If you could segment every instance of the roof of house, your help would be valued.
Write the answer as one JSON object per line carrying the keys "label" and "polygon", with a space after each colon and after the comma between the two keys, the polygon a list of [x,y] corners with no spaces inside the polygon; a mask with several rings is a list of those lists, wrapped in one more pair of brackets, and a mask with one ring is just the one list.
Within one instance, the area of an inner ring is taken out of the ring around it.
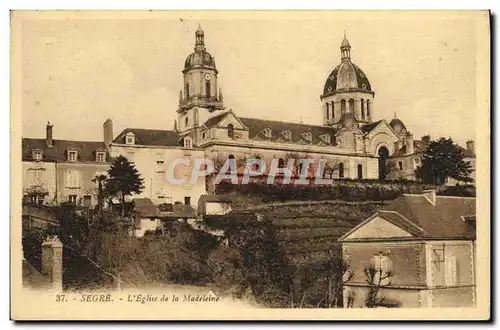
{"label": "roof of house", "polygon": [[198,202],[213,202],[230,203],[232,200],[229,196],[223,195],[201,195]]}
{"label": "roof of house", "polygon": [[[414,140],[413,145],[414,143],[414,153],[422,153],[426,150],[427,144],[427,143],[421,140]],[[458,146],[458,147],[464,156],[470,158],[474,158],[476,157],[475,153],[467,149],[460,146]],[[401,148],[395,153],[390,157],[398,156],[402,156],[406,155],[406,145],[405,145]]]}
{"label": "roof of house", "polygon": [[49,162],[60,161],[67,161],[67,150],[74,149],[78,152],[77,157],[78,161],[83,162],[96,162],[96,151],[102,151],[106,152],[106,161],[111,162],[111,157],[107,152],[104,142],[86,141],[58,140],[53,140],[53,146],[48,146],[46,139],[32,138],[22,138],[22,161],[33,161],[33,149],[41,149],[43,153],[43,161]]}
{"label": "roof of house", "polygon": [[134,210],[143,218],[188,218],[195,217],[195,212],[193,208],[189,205],[179,204],[172,204],[172,211],[162,211],[148,198],[134,198]]}
{"label": "roof of house", "polygon": [[219,114],[209,118],[204,124],[205,126],[210,127],[211,127],[215,125],[221,121],[228,113],[229,112],[223,112]]}
{"label": "roof of house", "polygon": [[134,211],[136,211],[140,216],[144,218],[148,218],[159,217],[160,213],[156,205],[148,198],[135,198],[133,199],[134,205]]}
{"label": "roof of house", "polygon": [[415,195],[405,194],[388,205],[386,209],[397,213],[407,219],[415,225],[423,229],[428,234],[423,236],[435,238],[458,238],[471,239],[475,238],[475,228],[462,218],[465,217],[474,216],[476,212],[476,198],[466,197],[436,196],[436,201],[434,206],[424,195]]}
{"label": "roof of house", "polygon": [[138,145],[166,146],[181,146],[181,139],[175,131],[169,130],[143,129],[131,128],[125,128],[113,141],[114,143],[125,144],[126,134],[130,132],[134,133],[135,139],[135,144]]}
{"label": "roof of house", "polygon": [[[312,137],[311,144],[325,143],[319,136],[328,134],[332,137],[330,141],[330,145],[335,145],[335,139],[333,138],[336,131],[334,128],[326,126],[311,125],[280,121],[267,120],[251,118],[239,118],[243,123],[243,124],[249,128],[249,138],[260,138],[266,140],[276,141],[284,138],[281,133],[287,131],[291,131],[291,142],[297,143],[302,142],[302,143],[307,142],[303,137],[303,133],[311,133]],[[271,137],[269,138],[264,135],[263,132],[267,128],[271,128]]]}

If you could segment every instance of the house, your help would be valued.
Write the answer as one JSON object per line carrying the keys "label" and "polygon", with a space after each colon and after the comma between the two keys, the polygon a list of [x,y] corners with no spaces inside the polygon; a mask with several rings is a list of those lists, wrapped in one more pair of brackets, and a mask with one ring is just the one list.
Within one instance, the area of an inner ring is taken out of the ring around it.
{"label": "house", "polygon": [[97,184],[92,181],[96,176],[106,173],[110,166],[111,159],[103,142],[88,141],[58,140],[53,138],[53,126],[49,122],[46,126],[46,139],[36,138],[22,138],[23,193],[24,200],[42,204],[68,202],[89,207],[97,204]]}
{"label": "house", "polygon": [[232,211],[231,207],[232,201],[228,196],[220,195],[201,195],[198,201],[198,215],[202,216],[207,215],[224,215]]}
{"label": "house", "polygon": [[146,232],[155,232],[159,230],[163,231],[165,226],[171,229],[173,223],[179,221],[188,221],[195,218],[195,210],[190,205],[176,204],[163,204],[157,207],[150,198],[134,198],[134,230],[133,235],[136,237],[143,237]]}
{"label": "house", "polygon": [[371,286],[367,283],[368,277],[365,272],[365,268],[372,268],[376,270],[382,285],[378,298],[385,298],[380,305],[414,308],[419,307],[471,307],[475,305],[476,213],[475,198],[465,197],[436,196],[435,190],[431,190],[419,195],[404,195],[390,203],[386,209],[377,212],[339,238],[342,248],[343,259],[349,263],[352,276],[344,285],[344,306],[364,307]]}

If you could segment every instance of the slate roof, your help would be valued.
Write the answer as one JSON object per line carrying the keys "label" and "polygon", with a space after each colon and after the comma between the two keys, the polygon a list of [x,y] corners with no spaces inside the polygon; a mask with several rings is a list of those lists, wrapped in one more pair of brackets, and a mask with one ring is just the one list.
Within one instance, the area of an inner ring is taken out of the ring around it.
{"label": "slate roof", "polygon": [[382,120],[381,120],[367,124],[364,125],[360,128],[363,133],[365,133],[365,134],[370,132],[377,127]]}
{"label": "slate roof", "polygon": [[142,129],[131,128],[125,128],[113,141],[114,143],[125,144],[125,137],[127,133],[132,132],[135,136],[135,145],[141,145],[164,146],[182,146],[179,135],[175,131],[169,130]]}
{"label": "slate roof", "polygon": [[[424,141],[418,140],[414,140],[414,153],[423,153],[425,150],[427,145]],[[464,156],[470,158],[474,158],[476,157],[475,153],[460,146],[458,146],[460,150]],[[406,145],[405,145],[390,157],[398,156],[402,156],[406,155]]]}
{"label": "slate roof", "polygon": [[[296,143],[307,143],[309,142],[302,137],[302,134],[310,132],[312,135],[312,139],[311,144],[325,143],[319,136],[326,134],[330,134],[330,145],[335,145],[335,139],[334,137],[336,130],[330,127],[295,123],[289,122],[266,120],[250,118],[239,118],[250,130],[249,135],[250,139],[255,138],[260,138],[264,140],[276,141],[280,139],[286,140],[281,133],[288,130],[291,131],[291,142]],[[272,134],[271,138],[264,136],[263,132],[265,128],[270,128],[272,130]]]}
{"label": "slate roof", "polygon": [[[362,70],[358,66],[350,61],[344,64],[348,64],[352,65],[353,71],[356,73],[357,87],[360,90],[367,91],[371,91],[371,85],[368,79]],[[335,67],[328,77],[325,83],[324,88],[323,94],[326,95],[330,94],[336,90],[337,90],[337,82],[341,65],[345,63],[341,63]],[[362,89],[363,84],[365,87],[365,89]]]}
{"label": "slate roof", "polygon": [[193,208],[189,205],[179,204],[172,204],[172,212],[164,212],[160,211],[158,207],[148,198],[134,198],[134,210],[139,213],[142,218],[184,218],[195,217],[195,212]]}
{"label": "slate roof", "polygon": [[228,203],[232,202],[232,199],[229,197],[225,195],[201,195],[199,199],[199,203],[202,202],[215,202]]}
{"label": "slate roof", "polygon": [[[43,153],[43,162],[67,161],[67,157],[66,150],[75,148],[78,152],[78,162],[96,162],[96,151],[98,150],[107,151],[104,142],[84,141],[60,140],[53,140],[53,146],[49,147],[47,144],[46,139],[22,138],[22,161],[33,161],[33,149],[41,149]],[[111,162],[111,157],[106,151],[106,161]]]}
{"label": "slate roof", "polygon": [[222,113],[221,113],[208,119],[204,124],[205,126],[210,127],[214,126],[228,114],[228,112],[224,112]]}
{"label": "slate roof", "polygon": [[475,228],[462,218],[476,215],[476,199],[463,197],[436,196],[436,202],[434,206],[424,195],[411,195],[407,194],[395,200],[387,206],[386,210],[395,211],[422,229],[427,233],[426,237],[439,238],[457,238],[472,239],[476,237]]}

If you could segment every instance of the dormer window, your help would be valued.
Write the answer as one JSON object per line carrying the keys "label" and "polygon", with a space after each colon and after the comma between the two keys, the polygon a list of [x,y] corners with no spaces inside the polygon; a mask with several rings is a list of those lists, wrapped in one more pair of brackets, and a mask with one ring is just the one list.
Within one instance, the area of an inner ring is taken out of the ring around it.
{"label": "dormer window", "polygon": [[135,144],[135,134],[131,132],[130,132],[125,135],[125,141],[127,145],[131,145]]}
{"label": "dormer window", "polygon": [[283,131],[282,134],[287,140],[291,140],[291,138],[292,134],[290,130],[285,130],[287,131]]}
{"label": "dormer window", "polygon": [[37,161],[41,161],[43,158],[43,151],[40,149],[33,149],[32,154],[32,156],[33,160]]}
{"label": "dormer window", "polygon": [[331,138],[330,134],[323,134],[325,135],[321,135],[320,137],[324,143],[329,144],[331,143]]}
{"label": "dormer window", "polygon": [[271,138],[272,136],[272,132],[271,128],[265,128],[263,131],[264,136],[268,138]]}
{"label": "dormer window", "polygon": [[76,150],[68,150],[67,153],[67,160],[70,161],[77,161],[78,155]]}
{"label": "dormer window", "polygon": [[96,161],[99,162],[105,162],[106,160],[106,152],[101,151],[97,151],[96,154]]}
{"label": "dormer window", "polygon": [[303,133],[302,136],[304,139],[310,142],[312,141],[312,133],[308,132],[307,133]]}

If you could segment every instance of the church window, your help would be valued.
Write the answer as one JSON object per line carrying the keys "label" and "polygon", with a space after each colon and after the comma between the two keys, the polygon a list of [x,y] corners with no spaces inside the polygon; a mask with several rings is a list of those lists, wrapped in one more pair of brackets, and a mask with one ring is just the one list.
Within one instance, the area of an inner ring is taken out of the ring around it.
{"label": "church window", "polygon": [[228,159],[235,159],[234,155],[230,154],[228,157]]}
{"label": "church window", "polygon": [[189,92],[190,94],[189,87],[189,83],[186,83],[185,89],[185,93],[186,99],[189,98]]}
{"label": "church window", "polygon": [[228,137],[233,138],[234,138],[234,126],[231,124],[230,123],[227,127],[227,131]]}
{"label": "church window", "polygon": [[398,165],[400,170],[403,170],[403,162],[402,161],[398,161]]}
{"label": "church window", "polygon": [[334,101],[332,101],[331,106],[331,118],[334,119],[335,119],[335,105]]}
{"label": "church window", "polygon": [[203,132],[202,135],[202,139],[205,139],[206,137],[206,132]]}
{"label": "church window", "polygon": [[351,99],[349,101],[349,111],[352,113],[354,113],[354,101],[355,100]]}
{"label": "church window", "polygon": [[367,100],[366,109],[366,115],[368,119],[371,117],[370,112],[370,100]]}
{"label": "church window", "polygon": [[365,112],[364,99],[361,99],[361,114],[363,121],[365,118]]}
{"label": "church window", "polygon": [[206,95],[207,97],[211,97],[211,86],[210,81],[206,81],[205,86],[206,86],[205,90],[206,88]]}
{"label": "church window", "polygon": [[339,174],[339,178],[344,178],[344,164],[342,163],[340,163],[338,169]]}
{"label": "church window", "polygon": [[185,119],[185,126],[187,126],[189,122],[189,120],[187,116]]}
{"label": "church window", "polygon": [[344,114],[346,110],[346,102],[343,98],[341,101],[341,114]]}
{"label": "church window", "polygon": [[329,120],[329,104],[327,101],[326,106],[326,119]]}
{"label": "church window", "polygon": [[360,163],[357,167],[357,175],[358,179],[362,179],[363,177],[363,167]]}

